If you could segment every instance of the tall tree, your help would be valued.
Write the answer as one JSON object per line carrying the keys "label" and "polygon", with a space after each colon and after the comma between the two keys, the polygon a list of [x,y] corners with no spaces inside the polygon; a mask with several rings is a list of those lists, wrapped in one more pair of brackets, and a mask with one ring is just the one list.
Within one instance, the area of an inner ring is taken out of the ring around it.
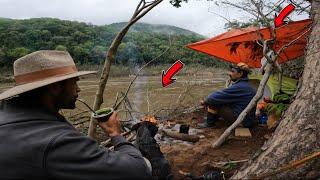
{"label": "tall tree", "polygon": [[[306,54],[306,62],[302,78],[302,83],[301,87],[298,91],[296,98],[285,113],[280,124],[276,130],[272,138],[261,148],[261,152],[254,157],[243,167],[239,171],[235,173],[232,179],[243,179],[256,176],[262,173],[269,173],[291,162],[299,160],[315,152],[319,151],[320,147],[320,120],[320,85],[319,81],[320,77],[320,0],[312,0],[311,16],[313,20],[313,25],[312,32],[310,36]],[[317,159],[304,164],[300,167],[293,170],[282,172],[272,177],[272,179],[303,179],[307,177],[312,178],[308,172],[312,171],[315,178],[320,176],[319,167],[320,169],[320,158]]]}

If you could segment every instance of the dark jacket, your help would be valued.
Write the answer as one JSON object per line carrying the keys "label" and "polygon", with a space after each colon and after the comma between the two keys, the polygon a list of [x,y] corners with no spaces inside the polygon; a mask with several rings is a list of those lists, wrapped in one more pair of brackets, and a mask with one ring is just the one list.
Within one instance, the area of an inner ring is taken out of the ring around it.
{"label": "dark jacket", "polygon": [[[226,106],[230,106],[232,108],[234,115],[235,119],[239,116],[242,111],[244,110],[256,93],[256,91],[248,82],[248,78],[244,78],[237,81],[229,87],[225,89],[211,93],[206,99],[205,102],[210,105],[216,107]],[[252,126],[255,120],[255,108],[253,108],[244,119],[243,124],[246,128]]]}
{"label": "dark jacket", "polygon": [[80,133],[62,116],[58,114],[51,113],[43,109],[6,104],[0,110],[0,180],[19,180],[24,179],[28,180],[45,179],[81,180],[124,179],[150,179],[151,175],[140,152],[130,143],[126,141],[124,137],[118,136],[112,138],[112,142],[115,146],[114,151],[111,151],[99,146],[95,141]]}

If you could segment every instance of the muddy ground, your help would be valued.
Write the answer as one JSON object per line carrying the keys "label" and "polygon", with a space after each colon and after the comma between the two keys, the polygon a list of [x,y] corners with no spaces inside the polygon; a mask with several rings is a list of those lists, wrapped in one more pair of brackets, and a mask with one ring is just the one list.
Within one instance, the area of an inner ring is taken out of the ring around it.
{"label": "muddy ground", "polygon": [[[231,177],[233,173],[241,167],[246,162],[236,163],[226,163],[230,161],[239,161],[250,159],[257,151],[258,153],[260,148],[264,143],[267,137],[273,133],[266,128],[268,127],[258,126],[252,129],[251,128],[252,138],[239,137],[235,137],[234,134],[218,149],[212,149],[211,145],[224,131],[229,125],[221,120],[218,122],[216,127],[212,128],[201,129],[197,134],[201,137],[199,141],[195,143],[189,143],[181,141],[177,141],[170,138],[172,141],[168,142],[164,141],[159,141],[161,149],[165,156],[170,162],[174,179],[188,179],[179,172],[191,173],[192,175],[199,176],[205,173],[215,170],[223,170],[226,178]],[[163,124],[170,124],[174,126],[174,124],[188,124],[191,128],[196,127],[197,123],[202,122],[205,114],[203,110],[198,110],[191,113],[187,113],[179,115],[173,119],[160,122]],[[79,122],[74,122],[76,127],[81,131],[86,131],[88,124],[88,120],[83,123],[77,124]],[[109,138],[100,130],[98,130],[97,140],[100,142]]]}
{"label": "muddy ground", "polygon": [[[212,149],[211,145],[224,131],[229,125],[221,121],[220,121],[215,128],[207,128],[202,132],[197,135],[203,135],[199,142],[192,144],[164,144],[160,146],[162,151],[170,162],[175,179],[181,179],[185,177],[179,171],[191,173],[198,176],[213,170],[221,170],[225,172],[225,178],[231,177],[233,173],[241,167],[244,163],[228,163],[224,165],[218,163],[223,162],[245,160],[250,159],[260,148],[264,143],[266,139],[272,132],[267,129],[267,127],[258,126],[252,129],[251,128],[252,138],[236,137],[233,134],[219,149]],[[187,123],[194,127],[199,122],[203,121],[204,111],[199,111],[192,113],[182,115],[174,120],[179,123]]]}

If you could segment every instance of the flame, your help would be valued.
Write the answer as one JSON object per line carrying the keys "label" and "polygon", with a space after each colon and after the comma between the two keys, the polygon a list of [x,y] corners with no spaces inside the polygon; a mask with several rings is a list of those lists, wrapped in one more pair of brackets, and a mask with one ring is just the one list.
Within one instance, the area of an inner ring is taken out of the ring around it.
{"label": "flame", "polygon": [[147,115],[143,117],[142,116],[142,121],[147,121],[151,123],[156,124],[156,125],[159,124],[159,123],[155,117],[156,116],[151,115]]}

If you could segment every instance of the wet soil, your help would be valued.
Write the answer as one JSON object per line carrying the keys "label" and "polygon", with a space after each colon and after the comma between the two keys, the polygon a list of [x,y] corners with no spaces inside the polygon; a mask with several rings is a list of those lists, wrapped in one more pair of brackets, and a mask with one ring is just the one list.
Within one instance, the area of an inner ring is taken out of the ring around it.
{"label": "wet soil", "polygon": [[[205,128],[200,134],[202,137],[199,142],[192,144],[162,144],[161,149],[170,163],[172,168],[172,172],[174,176],[174,179],[183,179],[185,176],[180,173],[182,171],[197,176],[199,176],[205,173],[215,170],[223,170],[226,178],[231,177],[233,173],[241,167],[246,162],[238,163],[226,163],[218,164],[222,162],[245,160],[250,159],[254,154],[259,152],[266,139],[265,137],[273,133],[265,127],[258,126],[250,130],[253,138],[235,137],[233,133],[228,139],[220,148],[214,149],[210,147],[224,131],[229,125],[221,121],[213,128]],[[184,124],[188,124],[192,127],[196,126],[197,123],[203,121],[204,113],[202,110],[194,113],[185,114],[175,119],[170,121]]]}

